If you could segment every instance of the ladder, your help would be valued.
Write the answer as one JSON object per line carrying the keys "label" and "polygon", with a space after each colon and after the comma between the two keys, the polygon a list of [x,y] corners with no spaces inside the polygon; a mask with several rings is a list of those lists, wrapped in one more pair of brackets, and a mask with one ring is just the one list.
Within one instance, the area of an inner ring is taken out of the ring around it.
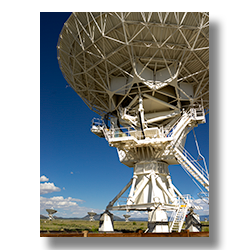
{"label": "ladder", "polygon": [[175,213],[173,221],[169,229],[169,232],[175,231],[177,232],[181,232],[181,231],[185,218],[188,208],[188,206],[186,205],[180,205],[176,212],[173,213]]}
{"label": "ladder", "polygon": [[176,147],[174,149],[175,156],[177,160],[182,166],[182,167],[190,173],[208,192],[209,190],[209,179],[208,175],[198,163],[198,162],[193,159],[194,160],[192,160],[184,155],[181,151],[182,150],[184,150],[184,148]]}

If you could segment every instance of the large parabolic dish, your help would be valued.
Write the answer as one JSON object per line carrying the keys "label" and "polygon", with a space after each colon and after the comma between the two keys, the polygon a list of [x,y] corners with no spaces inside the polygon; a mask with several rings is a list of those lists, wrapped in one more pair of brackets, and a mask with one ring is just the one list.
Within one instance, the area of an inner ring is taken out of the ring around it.
{"label": "large parabolic dish", "polygon": [[[209,13],[130,12],[108,13],[73,13],[65,23],[61,32],[58,43],[58,58],[60,66],[66,80],[87,105],[92,110],[103,117],[93,120],[91,131],[100,137],[105,137],[111,147],[117,147],[119,159],[122,163],[134,169],[133,177],[115,198],[107,205],[105,213],[101,216],[100,231],[112,231],[112,217],[108,210],[149,211],[148,230],[154,232],[164,232],[181,231],[187,212],[199,208],[191,200],[189,196],[184,197],[173,184],[168,167],[170,165],[180,164],[187,173],[200,188],[205,197],[209,189],[209,176],[208,169],[204,161],[204,168],[184,148],[186,137],[192,128],[206,122],[205,116],[209,111]],[[130,190],[125,204],[121,204],[118,200],[127,190]],[[173,220],[169,223],[166,212],[171,212]]]}
{"label": "large parabolic dish", "polygon": [[145,120],[158,117],[162,112],[185,109],[194,104],[201,104],[207,114],[209,109],[209,18],[208,13],[193,13],[185,12],[181,13],[165,12],[130,12],[106,13],[94,12],[92,13],[73,13],[65,23],[61,32],[58,43],[58,58],[61,69],[66,80],[87,105],[90,109],[101,115],[108,114],[119,117],[119,109],[128,107],[129,112],[133,112],[133,108],[137,106],[139,101],[137,97],[138,93],[143,96]]}

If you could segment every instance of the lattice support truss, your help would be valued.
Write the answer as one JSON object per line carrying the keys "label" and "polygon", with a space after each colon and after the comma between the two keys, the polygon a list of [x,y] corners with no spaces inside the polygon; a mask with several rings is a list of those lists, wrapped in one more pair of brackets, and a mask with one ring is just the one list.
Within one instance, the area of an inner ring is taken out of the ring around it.
{"label": "lattice support truss", "polygon": [[[100,114],[111,113],[115,115],[120,106],[125,107],[130,101],[134,99],[137,93],[146,94],[149,98],[154,96],[155,100],[147,101],[154,103],[165,100],[169,105],[170,110],[179,109],[191,104],[202,104],[207,112],[209,108],[209,18],[208,13],[170,12],[126,12],[98,13],[73,13],[63,27],[58,43],[58,58],[61,70],[69,84],[92,110]],[[150,108],[146,108],[145,112],[150,112]],[[158,107],[160,111],[163,107]]]}

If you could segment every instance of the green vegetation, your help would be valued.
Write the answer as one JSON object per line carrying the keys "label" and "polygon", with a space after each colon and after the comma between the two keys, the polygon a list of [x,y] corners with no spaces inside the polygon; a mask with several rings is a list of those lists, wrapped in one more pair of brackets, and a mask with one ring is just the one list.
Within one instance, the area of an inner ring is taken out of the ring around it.
{"label": "green vegetation", "polygon": [[[203,226],[201,231],[204,232],[209,232],[209,226],[205,227],[207,226]],[[209,222],[201,222],[202,225],[209,225]]]}
{"label": "green vegetation", "polygon": [[[44,219],[40,219],[40,230],[44,231],[82,231],[86,230],[90,232],[98,232],[99,225],[99,221],[95,221],[75,220],[66,220],[56,219],[52,221],[51,221]],[[139,221],[138,223],[130,221],[129,222],[121,221],[114,221],[114,230],[117,231],[130,231],[134,232],[140,229],[142,230],[146,230],[147,228],[147,222],[142,221],[144,222]]]}
{"label": "green vegetation", "polygon": [[[43,231],[82,231],[86,230],[90,232],[98,232],[99,225],[99,221],[95,221],[75,220],[64,220],[58,219],[51,221],[44,219],[40,219],[40,230]],[[135,232],[141,229],[141,230],[145,231],[147,228],[147,222],[145,221],[136,221],[138,222],[132,221],[127,222],[123,221],[114,221],[114,230],[117,231],[131,232]],[[209,232],[209,227],[207,226],[208,227],[203,226],[202,228],[202,232]],[[201,224],[205,225],[209,225],[209,222],[201,222]],[[183,229],[185,228],[185,224],[184,222]]]}

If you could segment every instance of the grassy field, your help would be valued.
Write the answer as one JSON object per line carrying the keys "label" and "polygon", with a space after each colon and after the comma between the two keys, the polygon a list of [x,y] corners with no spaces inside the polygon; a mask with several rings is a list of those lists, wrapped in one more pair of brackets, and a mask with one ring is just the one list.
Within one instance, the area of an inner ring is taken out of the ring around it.
{"label": "grassy field", "polygon": [[[99,225],[99,221],[94,221],[74,220],[55,220],[51,221],[42,219],[40,221],[40,230],[53,231],[82,231],[86,230],[94,232],[98,232]],[[114,230],[117,231],[125,230],[128,231],[136,231],[140,229],[145,230],[146,230],[147,226],[147,222],[143,221],[139,221],[135,222],[136,221],[130,222],[118,221],[114,221]]]}
{"label": "grassy field", "polygon": [[202,227],[202,232],[209,232],[209,225],[209,221],[207,222],[201,222],[202,225],[208,225],[207,227],[205,226]]}
{"label": "grassy field", "polygon": [[[90,232],[98,232],[99,225],[99,221],[95,221],[75,220],[62,220],[58,219],[51,221],[43,219],[40,219],[40,230],[43,231],[82,231],[86,230]],[[144,231],[147,229],[147,222],[145,221],[131,221],[127,222],[123,221],[114,221],[114,230],[117,231],[131,232],[135,232],[140,229]],[[209,227],[202,227],[202,231],[204,232],[208,232],[209,231]],[[207,225],[210,223],[208,222],[203,222],[201,223]],[[183,225],[183,228],[185,228],[185,225]]]}

